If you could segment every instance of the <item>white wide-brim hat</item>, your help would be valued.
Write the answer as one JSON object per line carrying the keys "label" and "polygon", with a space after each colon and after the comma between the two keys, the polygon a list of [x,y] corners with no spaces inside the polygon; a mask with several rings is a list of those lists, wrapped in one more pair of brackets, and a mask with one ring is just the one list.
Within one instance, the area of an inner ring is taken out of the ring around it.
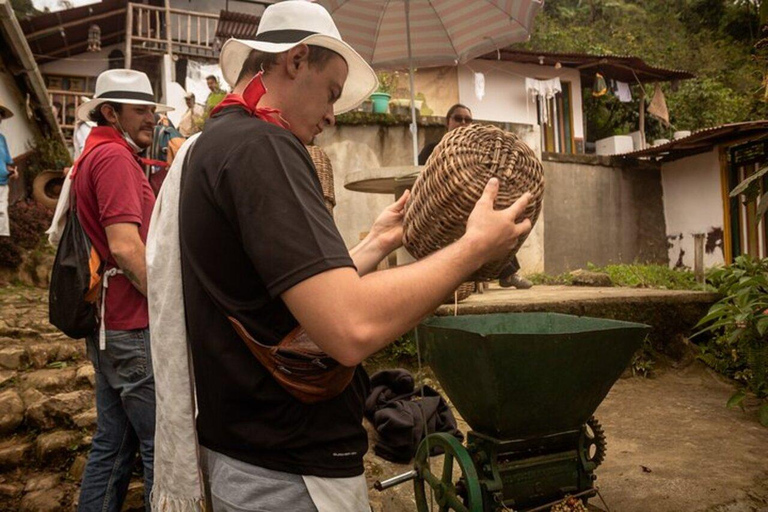
{"label": "white wide-brim hat", "polygon": [[158,103],[155,100],[151,84],[146,74],[138,71],[127,69],[114,69],[103,72],[98,76],[93,99],[80,105],[77,110],[77,118],[82,121],[91,121],[90,113],[106,102],[137,105],[148,105],[155,106],[157,114],[172,111],[173,107]]}
{"label": "white wide-brim hat", "polygon": [[331,16],[326,9],[319,5],[303,0],[289,0],[273,4],[266,8],[261,18],[257,34],[253,40],[229,39],[223,46],[220,53],[220,65],[224,78],[233,89],[244,64],[252,49],[267,53],[282,53],[302,43],[326,48],[340,55],[347,62],[348,74],[341,95],[334,105],[334,113],[339,114],[357,107],[378,88],[378,80],[375,72],[361,56],[350,46],[344,42]]}

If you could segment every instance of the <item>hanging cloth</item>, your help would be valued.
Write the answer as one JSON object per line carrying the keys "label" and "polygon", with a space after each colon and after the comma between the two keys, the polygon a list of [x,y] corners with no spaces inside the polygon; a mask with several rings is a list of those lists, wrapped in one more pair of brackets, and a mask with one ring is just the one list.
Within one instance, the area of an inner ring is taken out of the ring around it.
{"label": "hanging cloth", "polygon": [[539,113],[539,117],[541,124],[549,124],[548,105],[548,100],[554,98],[556,94],[562,92],[562,85],[559,78],[555,78],[547,80],[539,80],[531,78],[525,78],[525,85],[527,93],[531,96],[531,100],[537,103]]}
{"label": "hanging cloth", "polygon": [[669,126],[669,114],[664,95],[659,83],[656,83],[654,94],[648,107],[647,112],[662,121],[665,125]]}
{"label": "hanging cloth", "polygon": [[632,97],[630,88],[629,84],[624,82],[616,81],[614,91],[615,96],[623,103],[627,103],[632,101]]}

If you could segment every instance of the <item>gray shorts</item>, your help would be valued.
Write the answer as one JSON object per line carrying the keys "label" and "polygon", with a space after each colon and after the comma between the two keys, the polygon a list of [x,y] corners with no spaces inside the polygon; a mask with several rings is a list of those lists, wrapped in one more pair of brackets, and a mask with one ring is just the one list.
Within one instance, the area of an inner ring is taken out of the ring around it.
{"label": "gray shorts", "polygon": [[206,491],[211,500],[213,512],[318,512],[312,500],[301,476],[267,469],[249,464],[205,448],[201,446],[201,461],[206,483]]}

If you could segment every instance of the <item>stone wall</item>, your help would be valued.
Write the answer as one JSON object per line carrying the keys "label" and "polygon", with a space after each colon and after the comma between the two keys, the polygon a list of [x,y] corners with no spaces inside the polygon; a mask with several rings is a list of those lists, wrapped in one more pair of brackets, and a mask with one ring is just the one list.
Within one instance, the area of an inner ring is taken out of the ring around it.
{"label": "stone wall", "polygon": [[668,255],[660,169],[658,165],[645,162],[627,162],[598,156],[545,154],[543,160],[546,181],[544,206],[545,218],[544,266],[547,273],[552,274],[583,267],[590,263],[601,265],[616,263],[648,262],[668,264]]}

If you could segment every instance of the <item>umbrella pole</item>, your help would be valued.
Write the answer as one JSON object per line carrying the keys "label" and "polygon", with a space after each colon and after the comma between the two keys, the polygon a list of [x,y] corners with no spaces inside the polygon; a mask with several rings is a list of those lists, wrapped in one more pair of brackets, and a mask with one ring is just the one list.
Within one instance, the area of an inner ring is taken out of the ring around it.
{"label": "umbrella pole", "polygon": [[415,102],[414,70],[413,65],[411,43],[410,23],[409,14],[409,0],[405,0],[405,18],[406,24],[407,46],[409,69],[410,101],[411,119],[410,131],[412,135],[413,157],[413,164],[414,166],[418,165],[418,132],[416,120]]}

